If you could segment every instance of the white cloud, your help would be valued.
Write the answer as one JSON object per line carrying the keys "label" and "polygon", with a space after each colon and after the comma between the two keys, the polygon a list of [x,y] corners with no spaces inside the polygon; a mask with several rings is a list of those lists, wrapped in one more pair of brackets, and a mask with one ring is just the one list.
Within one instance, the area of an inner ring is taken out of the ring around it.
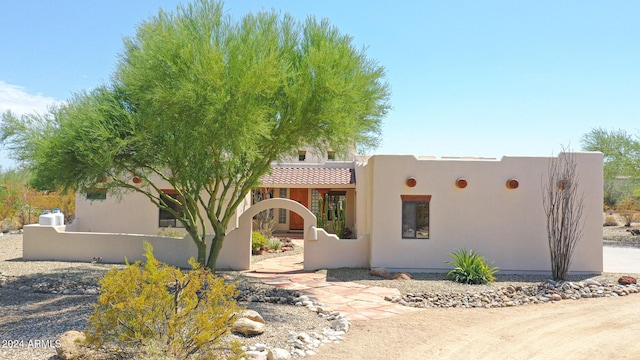
{"label": "white cloud", "polygon": [[49,106],[59,101],[53,98],[44,96],[40,94],[30,94],[25,88],[21,86],[9,84],[3,81],[0,81],[0,114],[10,109],[14,114],[19,115],[36,112],[42,114],[46,113]]}

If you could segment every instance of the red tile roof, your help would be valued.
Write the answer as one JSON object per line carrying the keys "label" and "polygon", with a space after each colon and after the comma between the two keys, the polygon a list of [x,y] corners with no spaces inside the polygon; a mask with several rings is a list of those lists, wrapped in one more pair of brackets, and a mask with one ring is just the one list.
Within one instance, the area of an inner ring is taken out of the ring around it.
{"label": "red tile roof", "polygon": [[263,185],[287,184],[294,185],[338,185],[355,184],[355,174],[354,169],[346,168],[299,168],[287,167],[279,168],[272,168],[272,173],[266,175],[260,180]]}

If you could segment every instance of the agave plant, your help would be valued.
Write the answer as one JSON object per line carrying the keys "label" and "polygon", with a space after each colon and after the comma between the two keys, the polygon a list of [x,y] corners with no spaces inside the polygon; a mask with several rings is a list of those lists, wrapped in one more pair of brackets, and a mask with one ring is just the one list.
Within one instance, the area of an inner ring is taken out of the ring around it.
{"label": "agave plant", "polygon": [[447,264],[451,265],[455,268],[447,272],[448,277],[453,281],[468,284],[486,284],[495,280],[494,274],[498,271],[498,267],[492,267],[493,262],[487,264],[485,258],[477,252],[473,250],[460,249],[450,254],[450,257],[454,260],[445,262]]}

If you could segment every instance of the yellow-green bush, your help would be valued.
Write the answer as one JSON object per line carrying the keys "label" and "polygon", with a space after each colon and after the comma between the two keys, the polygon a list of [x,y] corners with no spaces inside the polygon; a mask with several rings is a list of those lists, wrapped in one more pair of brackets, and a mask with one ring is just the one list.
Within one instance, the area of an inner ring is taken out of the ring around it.
{"label": "yellow-green bush", "polygon": [[252,233],[252,252],[255,253],[264,247],[267,246],[267,240],[260,232],[254,231]]}
{"label": "yellow-green bush", "polygon": [[153,255],[152,245],[145,243],[146,263],[136,262],[121,270],[113,269],[101,280],[102,292],[88,321],[86,330],[87,342],[90,346],[125,353],[129,357],[159,357],[173,359],[238,359],[242,353],[238,343],[228,343],[224,337],[229,333],[236,313],[240,311],[234,299],[237,294],[234,286],[225,284],[223,279],[217,277],[206,268],[200,267],[191,259],[193,270],[186,272],[158,261]]}

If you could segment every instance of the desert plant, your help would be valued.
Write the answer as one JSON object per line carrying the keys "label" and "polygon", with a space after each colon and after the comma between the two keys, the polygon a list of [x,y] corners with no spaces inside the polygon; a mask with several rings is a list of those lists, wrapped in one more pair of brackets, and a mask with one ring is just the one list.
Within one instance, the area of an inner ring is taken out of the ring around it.
{"label": "desert plant", "polygon": [[452,281],[468,284],[486,284],[495,280],[494,274],[498,271],[498,267],[492,267],[493,263],[494,262],[487,264],[485,258],[474,250],[459,249],[450,254],[453,261],[444,262],[455,267],[446,273]]}
{"label": "desert plant", "polygon": [[328,206],[325,204],[328,204],[328,195],[325,195],[325,199],[320,198],[319,201],[319,209],[317,213],[314,215],[316,215],[317,223],[317,227],[326,230],[327,232],[329,231],[328,226]]}
{"label": "desert plant", "polygon": [[123,270],[113,269],[101,280],[102,292],[88,321],[86,331],[88,345],[95,348],[100,348],[127,354],[126,358],[137,358],[137,353],[146,355],[160,353],[178,359],[196,359],[239,358],[242,354],[237,342],[228,343],[225,338],[232,326],[236,313],[240,311],[234,299],[237,293],[233,285],[227,285],[222,278],[217,278],[208,268],[203,268],[191,258],[192,271],[184,273],[179,269],[159,262],[153,255],[153,248],[149,243],[145,243],[145,256],[147,260],[144,264],[140,262],[129,264]]}
{"label": "desert plant", "polygon": [[[276,228],[277,222],[274,209],[269,209],[258,213],[253,218],[257,226],[257,231],[261,233],[266,239],[270,239],[272,235]],[[273,198],[272,193],[263,188],[254,190],[253,199],[254,204],[259,202],[265,199]]]}
{"label": "desert plant", "polygon": [[344,238],[345,230],[345,209],[346,205],[344,200],[338,204],[336,209],[334,210],[332,220],[333,233],[337,235],[340,238]]}
{"label": "desert plant", "polygon": [[618,224],[615,218],[615,216],[610,215],[605,217],[605,221],[603,225],[604,226],[608,227],[611,226],[617,226]]}
{"label": "desert plant", "polygon": [[544,210],[546,217],[546,225],[551,264],[552,276],[554,280],[566,280],[575,248],[582,235],[584,223],[581,221],[584,207],[584,195],[579,189],[579,178],[576,167],[575,154],[564,150],[562,156],[550,159],[546,181],[542,185],[543,190],[542,197]]}
{"label": "desert plant", "polygon": [[636,222],[640,221],[640,201],[633,197],[627,197],[618,204],[617,210],[620,215],[624,220],[625,224],[623,226],[630,227],[632,222]]}
{"label": "desert plant", "polygon": [[274,238],[268,241],[266,246],[270,249],[273,250],[280,250],[282,247],[282,243],[280,239]]}
{"label": "desert plant", "polygon": [[267,241],[263,235],[260,232],[254,231],[252,233],[252,252],[255,253],[259,251],[267,245]]}

